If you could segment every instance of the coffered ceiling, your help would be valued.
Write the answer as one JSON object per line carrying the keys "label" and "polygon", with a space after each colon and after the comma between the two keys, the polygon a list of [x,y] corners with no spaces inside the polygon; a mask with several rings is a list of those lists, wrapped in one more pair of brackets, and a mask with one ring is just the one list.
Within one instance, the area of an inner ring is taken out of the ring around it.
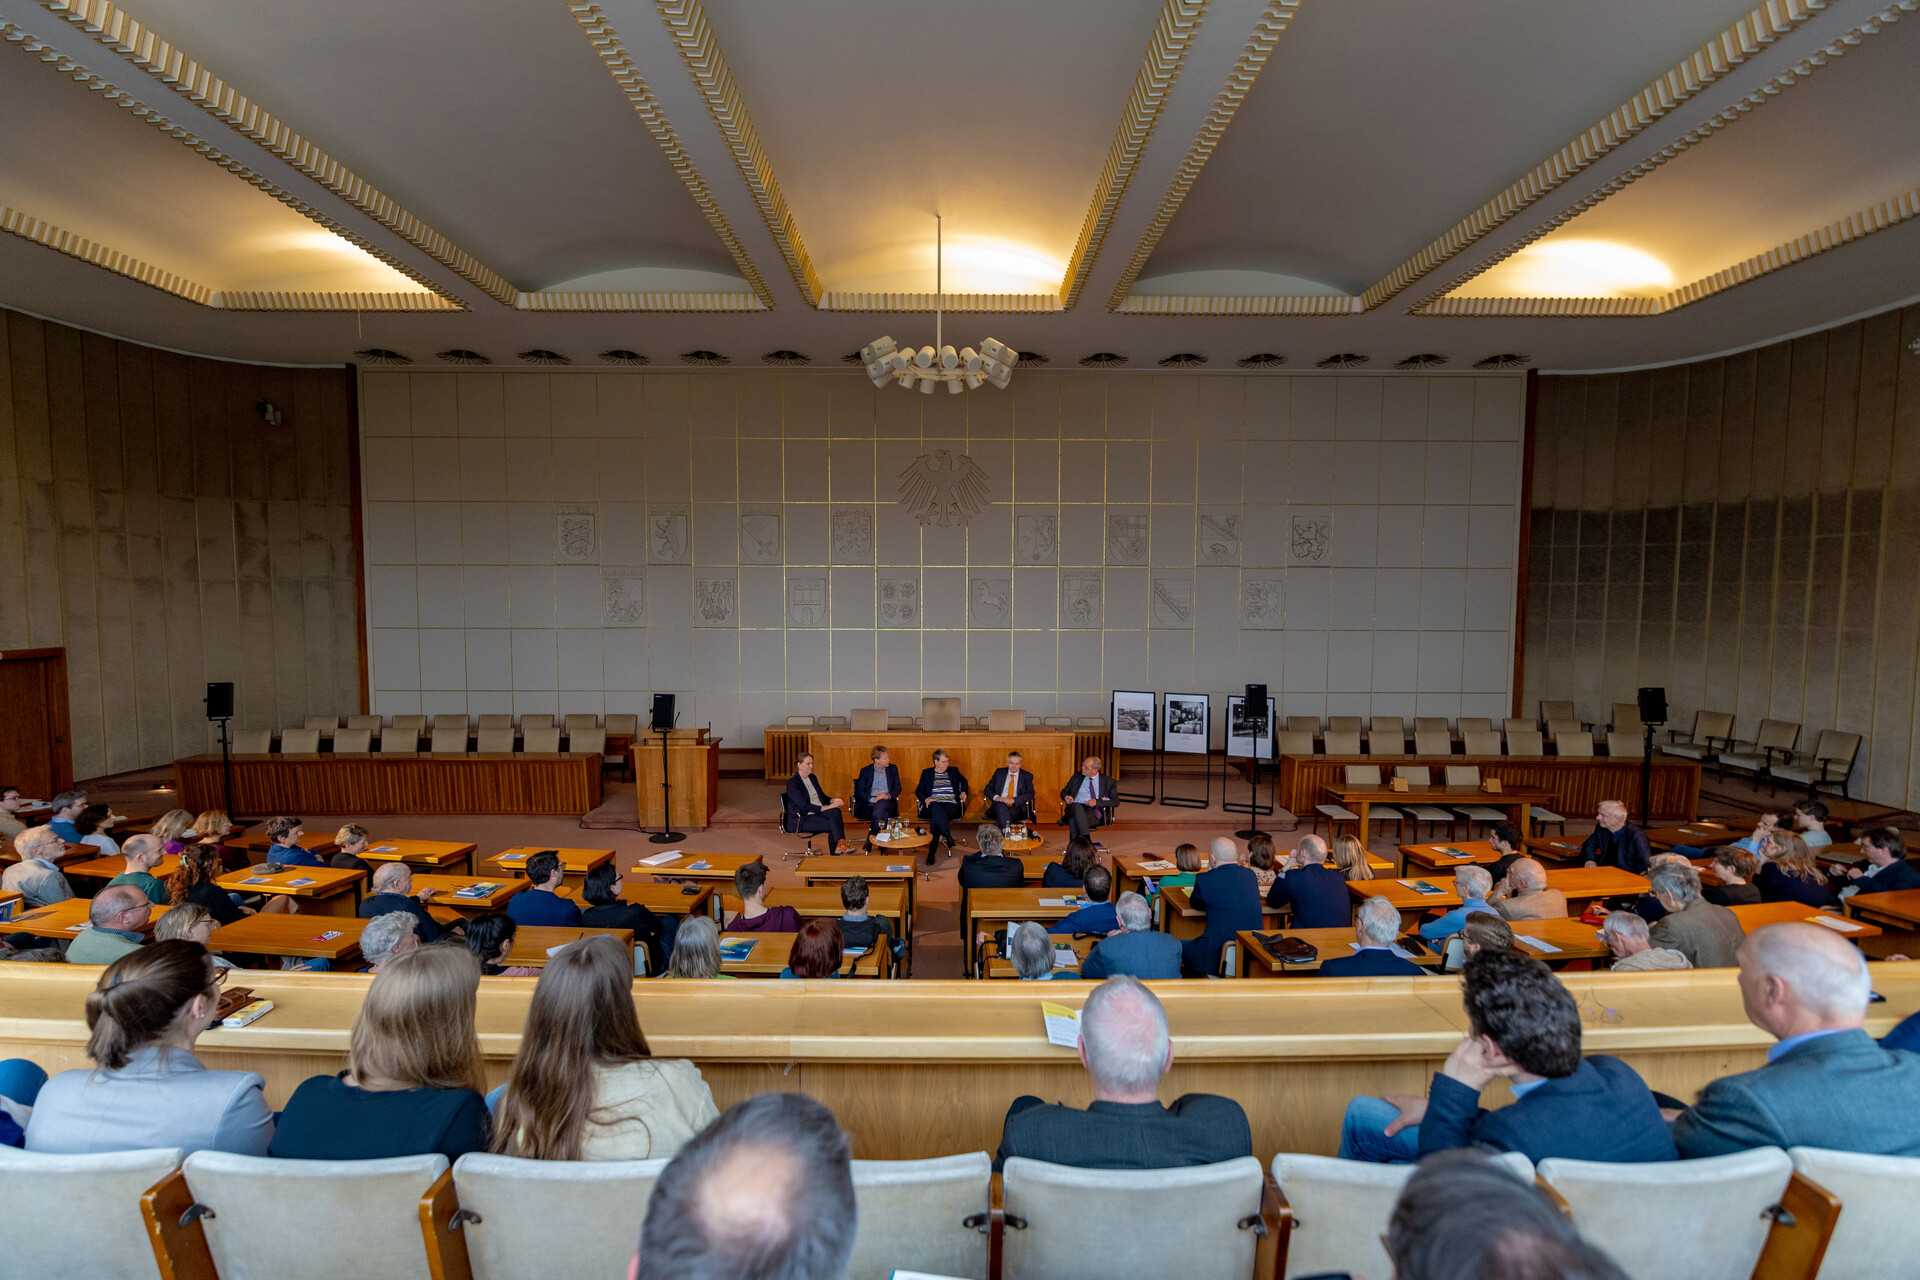
{"label": "coffered ceiling", "polygon": [[1139,369],[1189,353],[1222,370],[1258,353],[1304,368],[1348,352],[1381,369],[1421,353],[1464,367],[1500,353],[1549,370],[1671,362],[1764,342],[1920,297],[1920,0],[1618,0],[1607,6],[1510,0],[1000,0],[855,6],[828,0],[474,0],[455,6],[269,5],[243,0],[0,0],[0,304],[185,351],[297,363],[396,358],[676,365],[696,350],[750,366],[777,352],[829,366],[877,335],[931,340],[936,213],[944,220],[947,329],[971,342],[989,334],[1061,366],[1106,352]]}

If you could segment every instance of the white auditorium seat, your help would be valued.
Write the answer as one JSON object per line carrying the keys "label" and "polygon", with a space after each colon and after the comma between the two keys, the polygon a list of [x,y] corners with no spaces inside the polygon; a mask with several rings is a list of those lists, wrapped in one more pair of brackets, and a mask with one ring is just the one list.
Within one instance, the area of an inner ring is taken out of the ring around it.
{"label": "white auditorium seat", "polygon": [[157,1280],[160,1274],[140,1206],[141,1195],[176,1169],[184,1153],[179,1147],[81,1155],[52,1155],[0,1145],[0,1204],[5,1206],[6,1228],[0,1250],[0,1279],[37,1280],[61,1276],[84,1277],[88,1280]]}
{"label": "white auditorium seat", "polygon": [[1794,1170],[1786,1151],[1770,1147],[1703,1159],[1621,1164],[1554,1159],[1540,1161],[1537,1174],[1566,1204],[1574,1224],[1584,1237],[1607,1251],[1634,1280],[1749,1280],[1772,1226],[1766,1210],[1780,1201]]}
{"label": "white auditorium seat", "polygon": [[915,1160],[853,1160],[852,1174],[858,1205],[858,1232],[846,1275],[847,1280],[885,1280],[897,1269],[968,1280],[985,1280],[988,1274],[989,1236],[966,1220],[988,1214],[991,1159],[985,1151],[939,1158]]}
{"label": "white auditorium seat", "polygon": [[474,1280],[573,1280],[578,1277],[623,1275],[638,1242],[650,1194],[668,1159],[625,1161],[545,1161],[471,1152],[453,1165],[453,1182],[464,1222],[462,1227]]}
{"label": "white auditorium seat", "polygon": [[[1251,1224],[1260,1223],[1265,1171],[1252,1156],[1207,1165],[1151,1170],[1106,1170],[1071,1167],[1017,1157],[1008,1158],[1003,1171],[1003,1201],[1008,1221],[1002,1252],[1004,1280],[1110,1280],[1114,1275],[1188,1277],[1251,1277],[1259,1238]],[[1024,1228],[1013,1228],[1015,1218],[1025,1221]]]}
{"label": "white auditorium seat", "polygon": [[[1394,1204],[1416,1165],[1389,1165],[1306,1154],[1280,1153],[1273,1158],[1272,1171],[1284,1205],[1283,1214],[1292,1218],[1284,1272],[1286,1278],[1344,1271],[1357,1276],[1388,1278],[1393,1272],[1383,1241]],[[1493,1159],[1522,1182],[1531,1183],[1534,1169],[1524,1155],[1504,1152]]]}

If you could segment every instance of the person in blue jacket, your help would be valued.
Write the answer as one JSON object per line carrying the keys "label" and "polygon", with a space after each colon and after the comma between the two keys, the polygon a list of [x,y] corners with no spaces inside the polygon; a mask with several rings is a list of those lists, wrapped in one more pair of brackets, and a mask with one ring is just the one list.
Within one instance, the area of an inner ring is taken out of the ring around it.
{"label": "person in blue jacket", "polygon": [[540,851],[527,859],[526,875],[532,887],[508,899],[505,912],[519,925],[538,927],[577,927],[582,923],[578,903],[557,893],[564,881],[564,870],[561,858],[554,851]]}
{"label": "person in blue jacket", "polygon": [[1239,864],[1239,848],[1231,838],[1218,837],[1210,845],[1212,868],[1197,875],[1189,896],[1191,904],[1207,913],[1204,933],[1183,943],[1183,971],[1199,977],[1217,974],[1224,945],[1239,931],[1260,930],[1263,920],[1258,878],[1251,869]]}
{"label": "person in blue jacket", "polygon": [[1341,871],[1326,865],[1327,847],[1318,836],[1308,835],[1301,840],[1268,890],[1265,899],[1266,906],[1273,908],[1292,904],[1290,927],[1299,929],[1344,928],[1351,924],[1353,917],[1353,900]]}

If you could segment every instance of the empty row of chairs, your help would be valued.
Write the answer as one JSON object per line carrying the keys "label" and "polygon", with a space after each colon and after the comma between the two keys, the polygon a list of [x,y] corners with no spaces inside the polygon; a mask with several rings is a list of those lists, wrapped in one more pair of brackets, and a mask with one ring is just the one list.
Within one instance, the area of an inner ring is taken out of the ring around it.
{"label": "empty row of chairs", "polygon": [[[1458,823],[1489,825],[1507,821],[1507,811],[1485,804],[1370,804],[1368,808],[1368,822],[1393,822],[1396,827],[1396,842],[1405,842],[1407,823],[1412,823],[1416,841],[1422,821],[1432,828],[1443,822],[1448,825],[1450,840]],[[1359,830],[1359,814],[1337,803],[1318,804],[1311,820],[1316,827],[1322,818],[1327,820],[1331,834],[1337,834],[1342,824],[1351,825],[1363,843],[1370,838],[1370,832]],[[1383,787],[1382,765],[1349,765],[1344,767],[1344,781],[1349,787]],[[1477,765],[1443,765],[1443,784],[1450,787],[1480,787],[1482,779]],[[1420,764],[1387,767],[1385,778],[1404,778],[1412,786],[1432,786],[1432,767]],[[1564,833],[1565,817],[1543,807],[1530,804],[1528,836],[1547,826],[1557,827]]]}
{"label": "empty row of chairs", "polygon": [[[786,716],[780,727],[865,731],[898,730],[917,730],[923,728],[923,718],[918,716],[898,716],[889,714],[883,709],[855,708],[848,716],[792,714]],[[1109,722],[1101,716],[1032,715],[1022,712],[999,713],[1021,716],[1020,727],[1026,729],[1079,730],[1105,730]],[[963,715],[959,717],[959,728],[963,730],[979,730],[990,728],[990,717]],[[877,712],[884,725],[862,714]],[[1003,731],[1013,731],[1010,725]]]}
{"label": "empty row of chairs", "polygon": [[1850,796],[1850,776],[1863,740],[1862,735],[1829,729],[1820,732],[1811,751],[1796,750],[1802,731],[1801,723],[1763,718],[1750,739],[1737,738],[1733,712],[1697,711],[1691,731],[1671,729],[1663,751],[1717,765],[1723,779],[1728,768],[1745,771],[1756,779],[1767,778],[1776,793],[1782,781],[1805,786],[1810,797],[1820,788],[1838,788],[1843,796]]}
{"label": "empty row of chairs", "polygon": [[[378,741],[381,753],[412,753],[423,749],[438,753],[465,753],[471,748],[481,753],[512,753],[517,749],[532,753],[554,753],[565,750],[577,753],[605,753],[609,730],[600,726],[580,727],[565,732],[557,726],[529,727],[517,733],[513,728],[481,728],[471,737],[465,728],[432,728],[424,739],[406,728],[385,730]],[[311,728],[281,730],[277,750],[283,754],[314,754],[320,752],[320,732]],[[333,754],[364,754],[373,750],[370,730],[363,728],[341,728],[334,731],[331,741]],[[232,732],[233,751],[238,754],[268,754],[274,750],[272,730],[244,729]]]}
{"label": "empty row of chairs", "polygon": [[[668,1161],[550,1162],[483,1154],[348,1161],[283,1160],[171,1149],[62,1157],[0,1148],[0,1198],[10,1207],[4,1274],[302,1280],[359,1274],[516,1279],[620,1275],[639,1238],[652,1190]],[[897,1269],[955,1277],[1073,1280],[1111,1275],[1113,1223],[1126,1223],[1127,1274],[1235,1277],[1390,1273],[1383,1243],[1394,1204],[1414,1168],[1282,1152],[1267,1167],[1252,1157],[1193,1167],[1141,1171],[1074,1168],[1014,1157],[997,1176],[985,1151],[926,1160],[852,1162],[859,1217],[848,1280],[882,1280]],[[1742,1280],[1762,1274],[1787,1280],[1896,1280],[1920,1253],[1920,1218],[1904,1210],[1920,1186],[1920,1161],[1801,1148],[1764,1148],[1721,1157],[1666,1163],[1616,1165],[1502,1154],[1497,1161],[1556,1200],[1585,1237],[1610,1253],[1635,1280]]]}
{"label": "empty row of chairs", "polygon": [[[419,736],[425,736],[430,722],[432,730],[514,730],[517,723],[513,715],[488,713],[476,717],[463,714],[403,714],[384,719],[378,715],[352,715],[343,717],[328,715],[308,715],[302,727],[329,737],[341,729],[353,730],[366,729],[373,737],[382,737],[387,728],[403,733],[410,728]],[[518,718],[518,727],[523,730],[553,728],[558,722],[566,732],[603,727],[610,734],[630,736],[638,732],[640,717],[636,714],[607,714],[604,719],[594,713],[570,713],[558,718],[554,715],[527,713]]]}
{"label": "empty row of chairs", "polygon": [[[1400,717],[1374,718],[1373,727],[1363,730],[1361,717],[1333,717],[1330,726],[1316,737],[1304,728],[1296,729],[1292,722],[1313,717],[1289,717],[1288,727],[1278,733],[1276,747],[1280,755],[1293,754],[1400,756],[1408,754],[1408,741],[1399,729]],[[1468,756],[1543,756],[1550,744],[1557,756],[1591,757],[1597,752],[1593,733],[1556,726],[1556,736],[1544,735],[1526,719],[1506,719],[1500,732],[1493,729],[1491,719],[1461,718],[1460,724],[1466,726],[1460,737],[1461,754]],[[1411,755],[1442,756],[1454,754],[1455,739],[1443,732],[1414,730]],[[1638,758],[1644,754],[1644,738],[1634,733],[1612,732],[1606,735],[1603,743],[1609,756]]]}

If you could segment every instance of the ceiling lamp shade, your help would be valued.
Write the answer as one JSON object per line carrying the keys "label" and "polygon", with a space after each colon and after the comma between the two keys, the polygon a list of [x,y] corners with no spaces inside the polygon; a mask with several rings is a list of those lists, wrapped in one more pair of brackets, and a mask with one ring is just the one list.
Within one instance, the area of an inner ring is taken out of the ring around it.
{"label": "ceiling lamp shade", "polygon": [[936,343],[915,349],[899,347],[890,335],[878,338],[860,351],[859,357],[874,385],[883,387],[890,379],[905,389],[932,395],[944,384],[948,394],[958,395],[986,384],[1005,390],[1021,353],[991,337],[983,339],[978,350],[970,346],[957,349],[943,341],[943,249],[940,217],[936,214]]}

